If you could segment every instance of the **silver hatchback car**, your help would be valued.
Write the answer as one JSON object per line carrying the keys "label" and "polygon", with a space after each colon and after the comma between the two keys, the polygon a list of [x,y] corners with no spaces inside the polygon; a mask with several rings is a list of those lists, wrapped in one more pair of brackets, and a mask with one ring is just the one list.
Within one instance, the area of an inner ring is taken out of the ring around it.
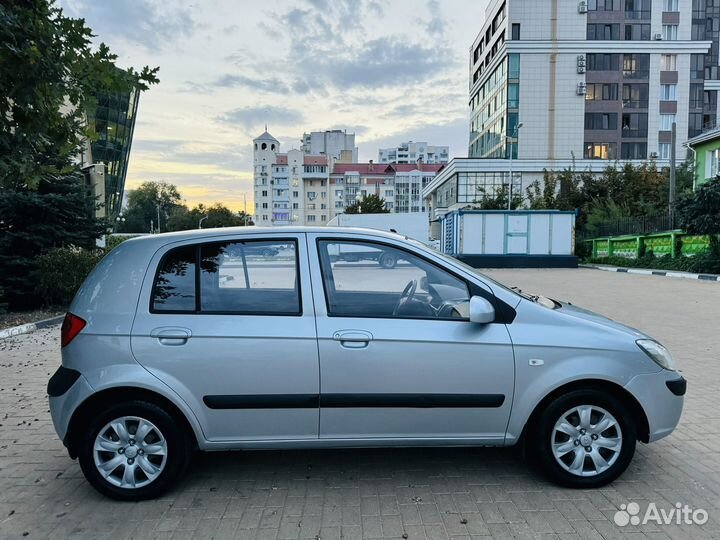
{"label": "silver hatchback car", "polygon": [[159,496],[184,472],[194,451],[289,448],[526,444],[528,457],[551,479],[566,486],[585,488],[604,485],[619,476],[631,461],[637,441],[652,442],[671,433],[680,419],[686,385],[667,350],[652,338],[604,317],[561,302],[508,289],[455,260],[403,236],[374,230],[338,228],[230,228],[155,235],[125,241],[102,260],[78,291],[62,327],[62,365],[47,384],[54,427],[92,486],[116,499],[137,500]]}

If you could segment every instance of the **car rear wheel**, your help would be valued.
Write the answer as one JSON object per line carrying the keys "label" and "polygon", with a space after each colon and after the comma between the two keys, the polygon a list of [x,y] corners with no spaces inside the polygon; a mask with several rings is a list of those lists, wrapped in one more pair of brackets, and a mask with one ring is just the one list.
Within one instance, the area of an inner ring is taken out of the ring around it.
{"label": "car rear wheel", "polygon": [[613,395],[593,390],[576,390],[557,398],[548,404],[537,418],[536,426],[530,426],[528,455],[550,479],[562,485],[577,488],[590,488],[599,487],[611,482],[621,475],[630,463],[635,450],[637,434],[630,412],[622,401]]}
{"label": "car rear wheel", "polygon": [[155,498],[167,490],[184,472],[190,460],[191,447],[189,435],[177,421],[166,411],[155,404],[142,401],[133,401],[112,406],[94,419],[90,424],[81,444],[79,459],[82,470],[86,478],[100,493],[119,500],[134,501]]}

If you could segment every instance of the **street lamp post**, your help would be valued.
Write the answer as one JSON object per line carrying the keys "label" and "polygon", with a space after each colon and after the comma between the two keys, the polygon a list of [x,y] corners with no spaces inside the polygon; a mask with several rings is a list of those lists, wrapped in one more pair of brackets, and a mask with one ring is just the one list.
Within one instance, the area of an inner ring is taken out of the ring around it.
{"label": "street lamp post", "polygon": [[207,218],[208,220],[208,215],[204,215],[206,216],[201,217],[198,223],[198,229],[202,229],[202,224]]}
{"label": "street lamp post", "polygon": [[518,123],[513,131],[513,135],[508,138],[511,144],[510,148],[509,157],[509,172],[508,195],[508,205],[507,210],[510,211],[512,202],[512,190],[513,172],[512,167],[513,157],[512,144],[512,140],[517,138],[518,132],[523,125],[522,123]]}
{"label": "street lamp post", "polygon": [[358,189],[358,191],[356,194],[355,200],[358,206],[358,214],[361,214],[362,212],[361,204],[362,202],[362,196],[360,191]]}

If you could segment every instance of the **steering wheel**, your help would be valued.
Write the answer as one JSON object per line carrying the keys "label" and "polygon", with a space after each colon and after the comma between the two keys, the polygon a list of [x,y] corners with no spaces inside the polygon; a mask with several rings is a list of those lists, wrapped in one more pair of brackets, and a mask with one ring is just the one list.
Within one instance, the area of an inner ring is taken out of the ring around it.
{"label": "steering wheel", "polygon": [[417,280],[415,279],[410,280],[402,292],[399,300],[393,312],[393,316],[397,316],[399,314],[401,307],[412,299],[416,291],[418,284]]}

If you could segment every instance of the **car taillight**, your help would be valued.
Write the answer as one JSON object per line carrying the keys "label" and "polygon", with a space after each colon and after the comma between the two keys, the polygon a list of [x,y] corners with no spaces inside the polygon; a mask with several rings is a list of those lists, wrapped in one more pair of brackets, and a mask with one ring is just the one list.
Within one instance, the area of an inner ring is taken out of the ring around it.
{"label": "car taillight", "polygon": [[68,312],[65,316],[61,329],[61,347],[64,347],[70,343],[74,338],[86,325],[86,321],[79,317],[73,314]]}

